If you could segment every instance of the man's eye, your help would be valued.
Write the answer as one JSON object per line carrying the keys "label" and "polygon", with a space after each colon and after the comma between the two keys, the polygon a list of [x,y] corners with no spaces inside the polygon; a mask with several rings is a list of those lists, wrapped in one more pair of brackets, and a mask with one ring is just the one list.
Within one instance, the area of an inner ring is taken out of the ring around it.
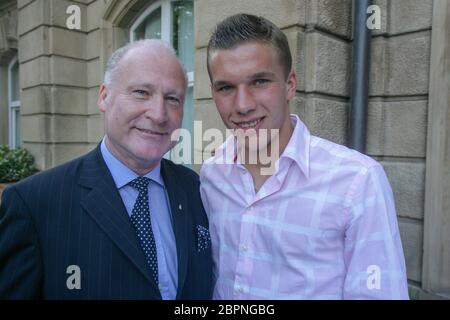
{"label": "man's eye", "polygon": [[166,99],[172,104],[181,104],[181,100],[178,98],[174,96],[168,96]]}
{"label": "man's eye", "polygon": [[217,91],[222,92],[226,92],[231,90],[232,88],[232,87],[228,85],[223,85],[225,86],[221,86],[217,88]]}
{"label": "man's eye", "polygon": [[265,84],[269,82],[269,80],[267,79],[256,79],[255,81],[254,79],[254,84],[258,86],[264,85]]}
{"label": "man's eye", "polygon": [[133,93],[135,96],[142,97],[146,97],[148,95],[147,91],[143,90],[134,90]]}

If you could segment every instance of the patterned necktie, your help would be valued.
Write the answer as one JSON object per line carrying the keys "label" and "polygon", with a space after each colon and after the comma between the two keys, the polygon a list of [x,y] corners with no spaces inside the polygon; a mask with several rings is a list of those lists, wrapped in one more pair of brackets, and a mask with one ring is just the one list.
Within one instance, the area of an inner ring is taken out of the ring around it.
{"label": "patterned necktie", "polygon": [[137,233],[141,246],[143,250],[152,275],[158,285],[158,273],[157,254],[155,241],[151,225],[148,197],[148,185],[151,179],[144,177],[139,177],[130,182],[130,185],[139,191],[138,196],[132,211],[131,221]]}

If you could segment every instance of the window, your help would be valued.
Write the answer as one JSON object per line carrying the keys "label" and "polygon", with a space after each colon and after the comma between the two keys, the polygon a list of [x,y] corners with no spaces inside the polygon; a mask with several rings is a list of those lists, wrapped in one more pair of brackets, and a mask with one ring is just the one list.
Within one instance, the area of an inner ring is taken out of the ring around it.
{"label": "window", "polygon": [[21,127],[20,104],[20,93],[19,70],[19,64],[16,56],[10,63],[8,67],[8,98],[9,120],[9,144],[11,148],[16,148],[22,144],[21,135]]}
{"label": "window", "polygon": [[164,0],[158,1],[147,8],[143,13],[133,24],[130,30],[130,37],[131,41],[147,38],[152,38],[161,39],[172,44],[178,56],[182,62],[187,72],[188,80],[188,88],[185,101],[183,121],[182,127],[188,130],[192,133],[193,121],[193,97],[194,75],[194,41],[193,34],[194,30],[193,7],[193,0],[176,1],[172,0]]}

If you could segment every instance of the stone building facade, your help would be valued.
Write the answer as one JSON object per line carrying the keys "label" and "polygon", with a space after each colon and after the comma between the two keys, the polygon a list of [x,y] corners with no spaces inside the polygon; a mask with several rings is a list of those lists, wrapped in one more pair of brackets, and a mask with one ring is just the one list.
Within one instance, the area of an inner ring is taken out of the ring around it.
{"label": "stone building facade", "polygon": [[[97,95],[107,59],[115,49],[136,38],[157,35],[179,44],[179,52],[184,52],[187,64],[192,63],[190,74],[192,93],[184,126],[192,131],[194,121],[202,121],[203,128],[224,128],[212,101],[206,69],[206,48],[209,35],[216,23],[230,14],[245,12],[265,16],[282,28],[289,40],[299,81],[296,96],[290,108],[302,118],[314,134],[345,145],[350,95],[352,51],[352,0],[196,0],[190,1],[148,0],[4,0],[0,2],[0,143],[11,143],[11,138],[32,152],[40,169],[46,169],[78,156],[95,147],[103,136],[103,121],[96,105]],[[412,298],[450,297],[450,0],[373,0],[381,10],[381,29],[372,32],[367,139],[367,153],[383,164],[394,191],[401,234],[406,258]],[[80,9],[80,28],[68,29],[68,19],[72,13],[68,8],[73,5]],[[14,91],[14,81],[19,82],[20,98],[16,104],[10,93]],[[184,17],[175,10],[175,6],[182,6],[188,14]],[[11,118],[12,109],[20,109],[19,120]],[[197,145],[192,152],[198,155],[205,151]],[[13,120],[17,123],[15,131],[11,129]],[[185,31],[192,27],[192,34]]]}

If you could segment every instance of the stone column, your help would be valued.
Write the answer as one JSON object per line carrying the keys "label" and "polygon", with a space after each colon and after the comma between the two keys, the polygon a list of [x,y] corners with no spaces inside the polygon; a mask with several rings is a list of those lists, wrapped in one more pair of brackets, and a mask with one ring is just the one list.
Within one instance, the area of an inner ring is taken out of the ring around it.
{"label": "stone column", "polygon": [[[86,47],[88,40],[87,1],[47,0],[18,0],[18,6],[19,12],[18,16],[19,56],[20,67],[22,124],[24,146],[32,152],[40,169],[45,169],[78,156],[93,148],[88,142],[88,116],[87,107],[89,87],[97,85],[95,77],[96,61],[89,58]],[[71,4],[80,7],[81,30],[70,30],[66,24],[69,14],[65,12]]]}
{"label": "stone column", "polygon": [[427,146],[426,179],[425,208],[423,269],[422,276],[424,289],[450,298],[450,109],[449,105],[450,101],[450,2],[446,0],[434,0],[430,75],[429,98],[428,135]]}

